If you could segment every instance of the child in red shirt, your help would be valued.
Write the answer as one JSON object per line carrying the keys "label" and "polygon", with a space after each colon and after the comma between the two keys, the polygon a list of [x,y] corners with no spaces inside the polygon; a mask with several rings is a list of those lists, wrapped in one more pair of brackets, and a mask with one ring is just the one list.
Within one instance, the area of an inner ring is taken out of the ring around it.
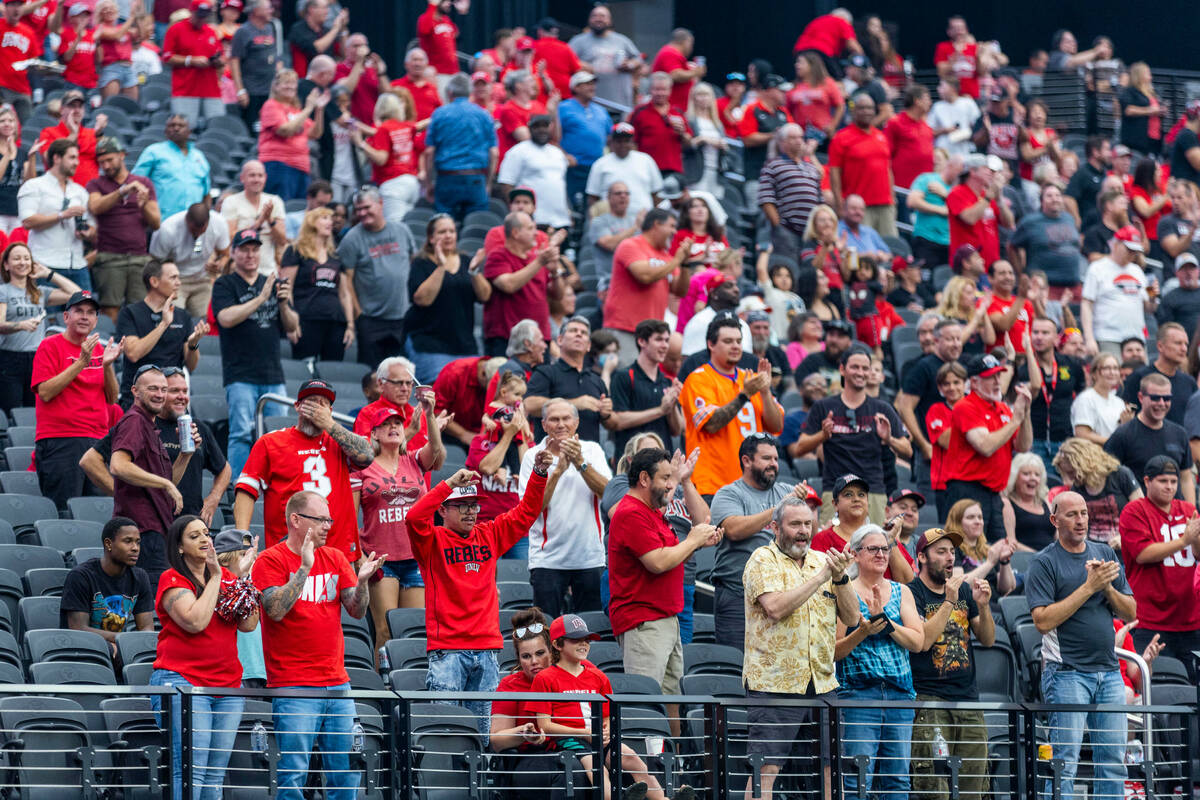
{"label": "child in red shirt", "polygon": [[[482,419],[482,425],[492,446],[498,444],[504,433],[504,425],[512,422],[517,413],[521,409],[527,386],[523,375],[505,370],[498,379],[493,400],[487,405],[487,411]],[[517,446],[508,448],[501,467],[494,475],[495,479],[502,483],[507,482],[508,477],[520,473],[520,461],[526,448],[534,443],[532,433],[527,423],[514,436],[512,442]]]}

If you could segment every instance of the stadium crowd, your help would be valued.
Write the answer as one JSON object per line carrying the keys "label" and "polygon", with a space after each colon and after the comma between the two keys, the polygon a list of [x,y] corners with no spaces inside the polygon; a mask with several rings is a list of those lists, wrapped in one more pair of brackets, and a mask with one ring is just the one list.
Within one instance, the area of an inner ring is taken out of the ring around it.
{"label": "stadium crowd", "polygon": [[[116,660],[120,632],[159,630],[151,684],[349,689],[342,616],[369,621],[380,671],[393,633],[389,611],[423,608],[430,691],[610,693],[610,679],[586,656],[602,634],[620,643],[622,669],[679,696],[699,583],[711,584],[715,643],[740,651],[753,751],[762,756],[761,797],[808,752],[798,744],[817,719],[770,699],[848,697],[842,755],[867,757],[866,793],[944,797],[937,748],[962,757],[960,792],[989,790],[982,711],[884,708],[871,700],[978,700],[973,648],[997,642],[999,598],[1024,594],[1040,638],[1040,697],[1053,704],[1125,703],[1142,685],[1111,644],[1182,661],[1194,681],[1200,628],[1194,569],[1200,549],[1194,458],[1200,457],[1200,99],[1171,110],[1158,98],[1146,64],[1123,65],[1104,36],[1086,51],[1064,30],[1022,70],[955,16],[935,54],[937,101],[897,53],[893,31],[838,9],[805,27],[786,71],[760,59],[716,84],[691,32],[678,28],[650,59],[595,5],[581,33],[563,42],[557,20],[502,31],[461,70],[455,19],[470,12],[468,0],[430,0],[397,79],[344,8],[308,0],[286,36],[270,0],[158,0],[155,5],[6,0],[0,54],[0,407],[13,417],[32,406],[35,489],[65,515],[77,497],[112,495],[100,556],[74,564],[62,587],[62,626],[103,636]],[[588,774],[609,743],[592,741],[589,714],[577,702],[465,703],[493,747],[535,778],[543,751],[571,751]],[[298,799],[318,739],[331,797],[353,797],[359,776],[347,767],[353,700],[275,697],[280,797]],[[1053,713],[1049,737],[1068,796],[1086,731],[1090,737],[1096,794],[1123,795],[1127,731],[1124,714]],[[243,699],[205,695],[193,709],[195,797],[218,798]],[[1035,93],[1045,73],[1083,74],[1094,106],[1120,123],[1114,141],[1095,134],[1068,146]],[[527,565],[526,609],[504,613],[496,578],[502,559]],[[642,757],[623,746],[626,798],[666,796]],[[164,106],[148,141],[132,144],[151,101]],[[192,402],[221,380],[217,415]],[[507,634],[517,668],[500,675]]]}

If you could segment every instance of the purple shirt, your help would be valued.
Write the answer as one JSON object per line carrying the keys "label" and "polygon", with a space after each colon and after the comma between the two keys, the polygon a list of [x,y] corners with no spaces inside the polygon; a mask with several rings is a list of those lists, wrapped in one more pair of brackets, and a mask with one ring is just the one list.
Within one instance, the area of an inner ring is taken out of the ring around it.
{"label": "purple shirt", "polygon": [[[98,252],[134,255],[147,255],[147,229],[135,193],[130,192],[106,213],[97,216],[97,248]],[[87,183],[87,192],[105,195],[117,190],[120,184],[102,174]],[[124,183],[139,182],[149,189],[149,201],[156,201],[156,194],[152,181],[146,177],[129,174]]]}
{"label": "purple shirt", "polygon": [[[172,464],[149,412],[135,402],[113,429],[112,451],[127,451],[133,464],[152,474],[172,480]],[[139,487],[115,477],[114,482],[114,515],[130,517],[142,531],[157,531],[164,535],[174,519],[174,504],[166,490]]]}

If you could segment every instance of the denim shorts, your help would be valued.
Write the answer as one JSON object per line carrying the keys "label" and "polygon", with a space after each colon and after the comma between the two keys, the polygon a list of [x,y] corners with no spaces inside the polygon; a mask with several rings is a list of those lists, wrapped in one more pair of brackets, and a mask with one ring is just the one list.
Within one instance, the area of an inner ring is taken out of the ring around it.
{"label": "denim shorts", "polygon": [[399,583],[401,588],[407,589],[414,588],[424,588],[425,585],[416,560],[411,558],[403,560],[389,561],[383,563],[380,568],[384,577],[396,579]]}
{"label": "denim shorts", "polygon": [[98,86],[103,87],[115,80],[121,88],[132,88],[139,84],[131,65],[127,62],[115,62],[101,68],[98,77]]}

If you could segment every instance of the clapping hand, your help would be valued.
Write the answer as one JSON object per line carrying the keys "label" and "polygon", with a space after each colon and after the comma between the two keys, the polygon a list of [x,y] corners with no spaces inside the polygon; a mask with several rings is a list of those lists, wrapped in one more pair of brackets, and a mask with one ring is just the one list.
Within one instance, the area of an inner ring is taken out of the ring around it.
{"label": "clapping hand", "polygon": [[250,547],[245,550],[232,571],[240,577],[248,575],[258,555],[258,547],[259,537],[254,535]]}
{"label": "clapping hand", "polygon": [[882,413],[875,413],[876,432],[880,440],[885,444],[889,443],[892,436],[892,429],[890,421],[886,415]]}
{"label": "clapping hand", "polygon": [[371,551],[369,555],[364,559],[360,565],[357,576],[360,585],[366,582],[378,569],[381,564],[387,560],[387,554],[382,554],[376,557],[376,551]]}
{"label": "clapping hand", "polygon": [[976,579],[973,584],[972,589],[972,596],[977,605],[982,605],[990,602],[991,592],[991,587],[987,580],[983,579]]}
{"label": "clapping hand", "polygon": [[840,551],[836,549],[830,549],[825,552],[827,562],[827,566],[833,580],[841,580],[851,560],[850,554],[844,551]]}
{"label": "clapping hand", "polygon": [[1086,562],[1087,577],[1085,585],[1093,593],[1107,589],[1120,573],[1120,565],[1115,561],[1091,559]]}
{"label": "clapping hand", "polygon": [[1161,652],[1161,650],[1165,647],[1165,643],[1160,641],[1160,634],[1156,633],[1141,655],[1148,666],[1152,663]]}
{"label": "clapping hand", "polygon": [[554,462],[554,455],[548,451],[549,450],[544,448],[535,455],[534,467],[538,470],[544,472],[548,471]]}
{"label": "clapping hand", "polygon": [[871,586],[871,593],[870,597],[864,600],[872,617],[878,616],[883,613],[884,603],[880,586],[878,584]]}
{"label": "clapping hand", "polygon": [[102,358],[102,365],[105,367],[112,365],[120,356],[123,351],[124,343],[124,337],[119,342],[115,342],[111,336],[105,347]]}
{"label": "clapping hand", "polygon": [[300,553],[302,566],[307,569],[311,569],[315,560],[315,553],[317,538],[317,530],[315,526],[310,525],[303,540]]}

